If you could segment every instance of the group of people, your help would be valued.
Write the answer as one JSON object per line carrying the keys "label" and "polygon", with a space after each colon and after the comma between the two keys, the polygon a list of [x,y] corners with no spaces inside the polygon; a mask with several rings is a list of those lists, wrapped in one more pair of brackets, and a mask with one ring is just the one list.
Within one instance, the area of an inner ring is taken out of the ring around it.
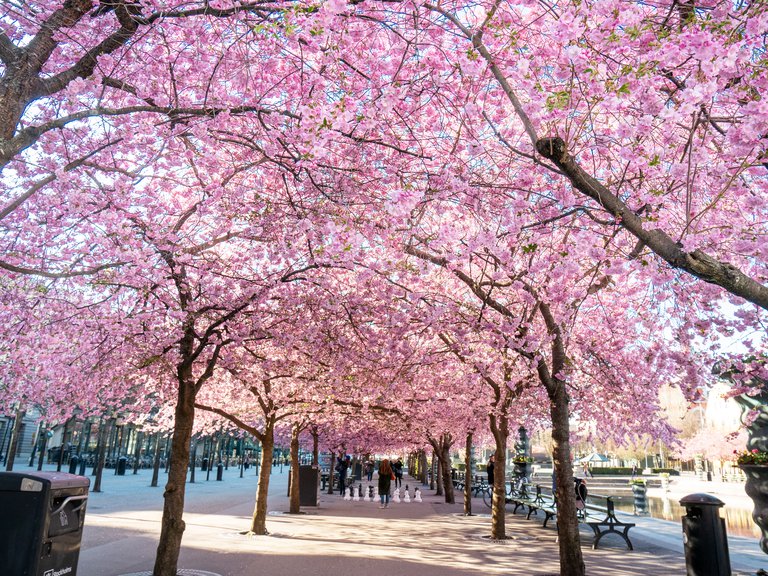
{"label": "group of people", "polygon": [[[387,508],[389,504],[391,490],[393,481],[395,487],[402,487],[403,467],[402,459],[398,458],[392,462],[388,459],[383,459],[378,468],[378,493],[381,503],[379,508]],[[348,455],[343,458],[339,457],[334,470],[338,473],[339,483],[339,494],[343,495],[346,488],[346,481],[349,469],[351,466],[351,457]],[[369,460],[364,463],[364,472],[368,480],[372,481],[375,466],[374,462]]]}

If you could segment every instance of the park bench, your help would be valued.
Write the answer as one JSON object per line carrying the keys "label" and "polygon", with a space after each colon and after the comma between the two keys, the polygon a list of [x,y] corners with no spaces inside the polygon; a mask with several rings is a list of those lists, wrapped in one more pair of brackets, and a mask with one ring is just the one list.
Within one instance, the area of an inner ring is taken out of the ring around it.
{"label": "park bench", "polygon": [[592,494],[589,499],[600,499],[605,501],[605,506],[599,506],[591,502],[586,504],[584,509],[579,514],[579,521],[587,525],[593,530],[594,534],[592,548],[596,550],[602,537],[609,533],[613,533],[617,534],[624,539],[629,550],[633,550],[633,546],[628,535],[629,530],[636,525],[635,523],[623,522],[618,519],[615,515],[615,506],[611,496]]}
{"label": "park bench", "polygon": [[[476,475],[471,478],[471,491],[474,496],[480,496],[487,488],[487,484],[485,480],[482,476]],[[452,480],[455,490],[459,491],[463,491],[466,485],[465,477],[466,475],[461,473],[457,473]]]}
{"label": "park bench", "polygon": [[[583,508],[577,511],[577,516],[580,524],[587,525],[593,532],[592,548],[597,549],[600,541],[605,535],[613,533],[619,535],[625,542],[629,551],[634,549],[628,534],[629,530],[637,524],[629,522],[623,522],[616,517],[613,496],[608,496],[596,494],[590,494]],[[526,499],[519,499],[521,505],[528,508],[527,518],[529,519],[540,510],[544,514],[543,527],[547,528],[549,520],[557,516],[557,505],[555,495],[546,495],[542,490],[541,485],[536,485],[534,496]],[[593,500],[605,500],[605,506],[595,504]]]}
{"label": "park bench", "polygon": [[517,510],[521,508],[525,511],[525,507],[529,506],[528,518],[530,518],[531,511],[531,506],[537,507],[537,498],[540,494],[540,487],[536,485],[536,495],[530,494],[530,488],[534,485],[524,482],[507,482],[508,487],[505,500],[507,504],[515,505],[511,513],[517,513]]}
{"label": "park bench", "polygon": [[537,514],[539,510],[544,513],[545,517],[543,525],[545,528],[549,520],[556,515],[556,510],[555,499],[552,497],[547,497],[543,494],[541,485],[535,484],[535,494],[525,494],[515,500],[516,506],[512,513],[516,512],[518,507],[522,507],[525,512],[525,507],[528,507],[527,519],[530,519],[532,515]]}

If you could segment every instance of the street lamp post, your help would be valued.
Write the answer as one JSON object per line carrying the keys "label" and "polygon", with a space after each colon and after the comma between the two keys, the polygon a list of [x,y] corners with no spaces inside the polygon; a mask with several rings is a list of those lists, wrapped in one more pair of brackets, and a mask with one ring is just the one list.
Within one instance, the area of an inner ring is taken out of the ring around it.
{"label": "street lamp post", "polygon": [[245,455],[244,450],[244,441],[242,437],[238,439],[239,447],[238,451],[240,459],[240,478],[243,478],[244,474]]}

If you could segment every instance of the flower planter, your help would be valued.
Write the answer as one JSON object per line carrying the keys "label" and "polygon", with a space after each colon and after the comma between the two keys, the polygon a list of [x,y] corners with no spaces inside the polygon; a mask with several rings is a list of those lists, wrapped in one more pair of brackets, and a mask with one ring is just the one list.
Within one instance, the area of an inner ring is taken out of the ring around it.
{"label": "flower planter", "polygon": [[[745,424],[748,433],[747,450],[750,451],[756,449],[762,452],[768,452],[768,392],[754,396],[748,396],[744,394],[734,397],[734,400],[742,407],[742,423]],[[756,416],[752,419],[749,418],[750,413]]]}
{"label": "flower planter", "polygon": [[744,471],[746,478],[745,490],[747,494],[752,500],[754,504],[754,508],[752,514],[753,519],[760,529],[762,534],[760,541],[760,546],[764,553],[768,554],[768,466],[764,465],[753,465],[743,464],[738,466]]}
{"label": "flower planter", "polygon": [[513,462],[513,474],[517,477],[529,477],[530,473],[530,468],[531,464],[527,462],[523,463]]}
{"label": "flower planter", "polygon": [[632,484],[631,487],[634,499],[634,514],[642,516],[648,515],[647,486],[644,484]]}

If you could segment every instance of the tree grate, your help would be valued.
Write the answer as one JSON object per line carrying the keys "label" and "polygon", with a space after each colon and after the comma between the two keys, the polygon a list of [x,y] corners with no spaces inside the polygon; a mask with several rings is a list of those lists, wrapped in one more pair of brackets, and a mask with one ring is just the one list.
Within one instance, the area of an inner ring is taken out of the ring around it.
{"label": "tree grate", "polygon": [[[193,569],[178,569],[177,572],[177,576],[222,576],[211,572]],[[144,571],[146,572],[133,573],[121,575],[122,576],[152,576],[152,571]]]}

